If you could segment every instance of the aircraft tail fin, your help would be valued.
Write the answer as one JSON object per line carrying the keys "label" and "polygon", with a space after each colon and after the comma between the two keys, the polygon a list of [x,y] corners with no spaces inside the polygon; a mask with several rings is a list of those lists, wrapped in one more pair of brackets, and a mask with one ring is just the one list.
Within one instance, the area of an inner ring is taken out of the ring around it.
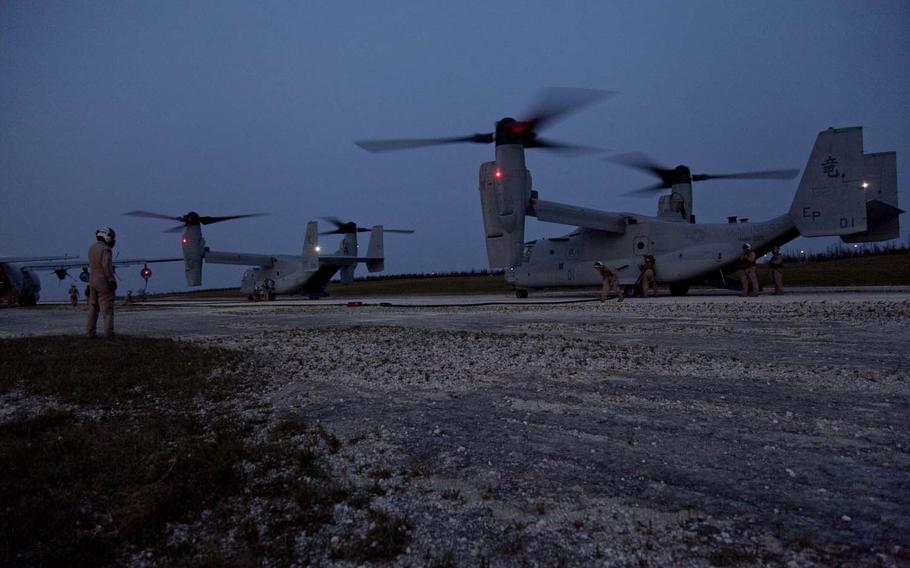
{"label": "aircraft tail fin", "polygon": [[310,270],[318,269],[319,261],[318,230],[316,221],[310,221],[307,225],[303,247],[302,254],[305,269]]}
{"label": "aircraft tail fin", "polygon": [[899,233],[898,215],[902,212],[897,206],[896,159],[894,152],[867,155],[863,153],[862,127],[839,128],[829,128],[819,134],[805,169],[796,195],[790,209],[790,216],[802,236],[826,236],[837,235],[847,242],[895,239]]}
{"label": "aircraft tail fin", "polygon": [[377,225],[372,228],[370,240],[368,246],[367,257],[375,260],[367,260],[366,265],[369,272],[379,272],[384,270],[384,239],[383,226]]}
{"label": "aircraft tail fin", "polygon": [[185,274],[187,285],[192,286],[200,286],[202,282],[202,266],[205,253],[205,242],[202,236],[201,225],[187,225],[181,239],[181,243],[185,267]]}

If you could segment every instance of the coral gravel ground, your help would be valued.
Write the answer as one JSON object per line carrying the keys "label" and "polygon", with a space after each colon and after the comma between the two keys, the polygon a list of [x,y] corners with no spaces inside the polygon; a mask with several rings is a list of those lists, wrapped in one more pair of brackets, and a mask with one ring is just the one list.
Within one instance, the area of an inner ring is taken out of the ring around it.
{"label": "coral gravel ground", "polygon": [[[369,495],[369,507],[354,498],[338,499],[329,518],[314,532],[303,526],[285,561],[343,565],[374,561],[405,565],[832,565],[907,565],[910,561],[910,360],[910,298],[905,292],[832,296],[803,294],[752,299],[716,296],[559,305],[443,306],[397,308],[369,306],[354,309],[328,305],[221,306],[193,309],[160,307],[123,312],[123,328],[159,336],[176,327],[198,345],[234,350],[255,364],[254,386],[226,404],[260,428],[264,441],[277,423],[315,424],[335,441],[324,454],[325,466],[350,495]],[[78,314],[51,309],[39,323],[17,312],[4,333],[42,333],[48,318],[57,318],[56,329],[78,326]],[[180,526],[180,542],[200,541],[212,523]],[[389,540],[395,545],[386,556],[356,555],[351,548],[381,548]]]}

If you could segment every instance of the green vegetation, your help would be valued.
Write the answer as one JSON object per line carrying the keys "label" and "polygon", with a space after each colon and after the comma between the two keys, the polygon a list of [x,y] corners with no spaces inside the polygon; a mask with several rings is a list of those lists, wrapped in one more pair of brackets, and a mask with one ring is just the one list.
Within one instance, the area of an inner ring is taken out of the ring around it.
{"label": "green vegetation", "polygon": [[[910,285],[910,253],[874,256],[860,256],[827,260],[817,260],[800,263],[787,263],[784,267],[784,286],[854,286],[877,285]],[[758,273],[760,279],[766,288],[771,284],[770,274],[764,266],[760,266]]]}
{"label": "green vegetation", "polygon": [[[314,535],[332,519],[333,506],[344,501],[363,508],[374,521],[366,552],[350,555],[359,559],[395,557],[408,540],[407,522],[370,509],[372,493],[356,493],[332,477],[321,456],[339,450],[341,442],[328,431],[288,420],[270,426],[264,441],[257,431],[267,427],[267,415],[237,416],[232,399],[252,398],[257,385],[245,377],[245,365],[234,352],[202,348],[166,339],[120,337],[110,340],[67,337],[0,339],[0,396],[8,397],[17,413],[0,421],[0,565],[104,565],[128,563],[131,556],[140,552],[156,563],[186,565],[256,564],[267,560],[279,564],[305,561],[311,554],[328,551],[329,545],[311,537],[312,549],[301,551],[296,548],[298,534]],[[363,542],[344,544],[352,550]]]}

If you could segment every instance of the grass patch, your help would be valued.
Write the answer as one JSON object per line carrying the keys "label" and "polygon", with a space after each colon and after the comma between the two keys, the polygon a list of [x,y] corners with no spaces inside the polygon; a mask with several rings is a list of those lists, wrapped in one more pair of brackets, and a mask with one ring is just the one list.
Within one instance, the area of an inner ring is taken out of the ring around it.
{"label": "grass patch", "polygon": [[334,558],[358,562],[373,562],[393,559],[403,551],[410,540],[410,525],[404,518],[388,514],[378,510],[369,510],[369,516],[371,524],[366,536],[354,539],[341,548],[335,551]]}
{"label": "grass patch", "polygon": [[[815,260],[807,262],[787,263],[784,267],[784,282],[785,288],[793,286],[862,286],[885,285],[910,285],[910,254],[890,254],[878,256],[861,256],[828,260]],[[773,289],[771,275],[766,265],[762,264],[757,267],[758,280],[766,290]],[[729,275],[735,280],[739,280],[739,271]]]}
{"label": "grass patch", "polygon": [[212,391],[217,385],[207,384],[209,376],[216,368],[237,366],[239,356],[231,351],[201,349],[192,345],[163,338],[147,338],[119,336],[111,339],[76,337],[28,337],[0,341],[0,393],[21,385],[29,394],[53,396],[70,403],[104,405],[128,403],[133,405],[164,396],[171,401],[185,401],[205,391]]}
{"label": "grass patch", "polygon": [[[256,414],[241,420],[230,403],[260,386],[233,369],[245,368],[237,354],[163,339],[120,337],[110,340],[67,337],[0,339],[0,395],[9,396],[18,413],[0,424],[0,565],[104,565],[129,563],[133,553],[151,553],[147,560],[164,565],[246,565],[260,563],[295,564],[317,553],[322,545],[314,540],[310,550],[299,551],[294,543],[301,532],[312,534],[331,519],[335,504],[354,499],[344,485],[331,477],[321,455],[339,450],[340,442],[327,430],[290,421],[272,425],[265,440],[251,434],[268,421]],[[396,530],[371,534],[380,558],[394,554]],[[376,523],[387,528],[394,520]]]}
{"label": "grass patch", "polygon": [[752,565],[758,560],[755,554],[749,551],[728,546],[725,546],[711,553],[709,557],[709,561],[712,566],[735,566]]}

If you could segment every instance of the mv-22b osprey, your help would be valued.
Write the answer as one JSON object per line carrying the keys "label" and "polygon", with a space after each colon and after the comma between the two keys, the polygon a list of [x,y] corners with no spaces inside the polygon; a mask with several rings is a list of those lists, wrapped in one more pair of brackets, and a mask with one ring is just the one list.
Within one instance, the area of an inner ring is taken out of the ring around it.
{"label": "mv-22b osprey", "polygon": [[[529,288],[595,286],[602,280],[592,263],[598,259],[620,269],[620,285],[633,286],[639,277],[638,266],[647,254],[655,257],[657,282],[667,284],[674,295],[684,295],[692,283],[723,282],[723,275],[736,270],[743,243],[750,243],[759,256],[799,236],[839,236],[848,243],[890,240],[899,237],[896,161],[895,152],[864,154],[861,127],[824,130],[818,135],[789,211],[765,222],[696,224],[692,211],[692,182],[713,179],[788,179],[799,172],[781,170],[719,175],[692,175],[686,166],[665,170],[639,159],[618,160],[656,174],[662,181],[651,189],[670,189],[670,194],[661,197],[656,217],[624,212],[609,212],[542,200],[532,188],[531,176],[525,165],[525,148],[572,150],[580,147],[539,138],[536,131],[570,112],[606,96],[608,92],[582,89],[549,89],[529,119],[505,118],[497,122],[495,132],[450,138],[358,141],[358,145],[371,153],[450,143],[495,143],[495,161],[481,164],[479,185],[489,267],[503,268],[519,299],[527,296]],[[525,216],[532,216],[542,221],[577,226],[573,233],[524,243]]]}
{"label": "mv-22b osprey", "polygon": [[[327,295],[325,289],[330,279],[339,271],[342,284],[353,282],[355,268],[358,263],[365,263],[370,273],[384,270],[384,233],[414,233],[412,229],[385,229],[380,224],[368,229],[359,227],[354,223],[332,218],[324,218],[335,225],[337,229],[320,234],[343,234],[339,249],[333,254],[320,254],[317,221],[308,222],[301,255],[273,254],[261,254],[215,251],[208,248],[202,235],[202,226],[227,220],[258,216],[264,214],[248,214],[225,216],[201,216],[194,211],[181,216],[172,216],[144,211],[132,211],[124,215],[173,220],[183,223],[164,232],[182,232],[181,242],[187,285],[201,286],[203,263],[253,266],[243,273],[240,289],[242,293],[251,297],[258,290],[268,289],[277,294],[304,294],[314,299]],[[371,232],[366,257],[358,257],[358,232]]]}

